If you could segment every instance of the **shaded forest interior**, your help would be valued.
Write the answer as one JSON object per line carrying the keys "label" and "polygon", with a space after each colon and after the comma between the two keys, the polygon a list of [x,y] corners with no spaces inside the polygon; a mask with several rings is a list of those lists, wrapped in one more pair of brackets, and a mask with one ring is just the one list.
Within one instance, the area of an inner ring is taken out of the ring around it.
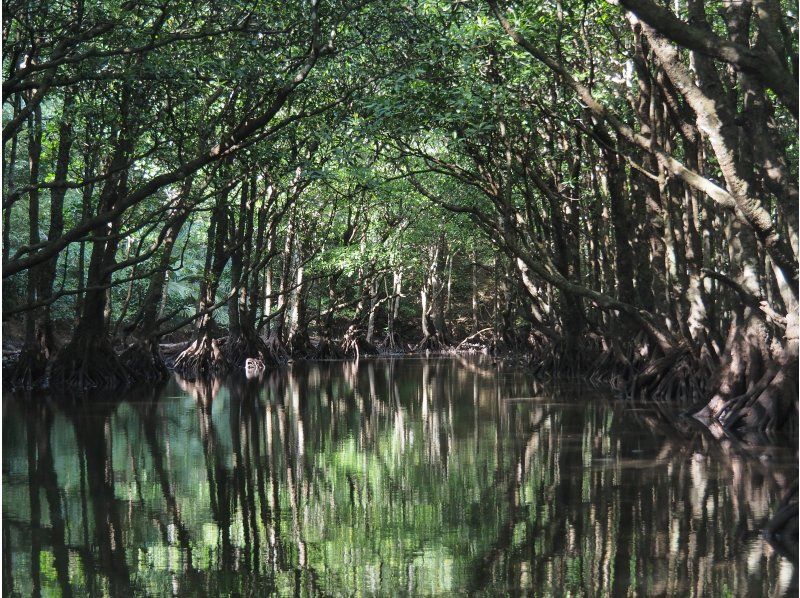
{"label": "shaded forest interior", "polygon": [[470,350],[524,354],[539,375],[592,378],[629,395],[661,399],[725,429],[796,429],[798,329],[797,17],[794,5],[778,0],[576,2],[382,1],[221,3],[205,1],[150,4],[113,0],[98,2],[4,2],[3,31],[3,292],[4,380],[14,388],[114,388],[164,379],[168,366],[191,380],[233,369],[271,367],[292,358],[332,358],[415,351]]}

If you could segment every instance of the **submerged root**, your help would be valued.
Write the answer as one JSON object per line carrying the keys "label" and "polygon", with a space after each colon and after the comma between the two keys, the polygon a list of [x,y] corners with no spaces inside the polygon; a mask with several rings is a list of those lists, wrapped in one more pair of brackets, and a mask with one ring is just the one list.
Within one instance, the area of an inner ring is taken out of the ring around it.
{"label": "submerged root", "polygon": [[789,558],[796,561],[798,557],[798,484],[796,480],[785,494],[774,514],[763,531],[764,536],[777,548]]}

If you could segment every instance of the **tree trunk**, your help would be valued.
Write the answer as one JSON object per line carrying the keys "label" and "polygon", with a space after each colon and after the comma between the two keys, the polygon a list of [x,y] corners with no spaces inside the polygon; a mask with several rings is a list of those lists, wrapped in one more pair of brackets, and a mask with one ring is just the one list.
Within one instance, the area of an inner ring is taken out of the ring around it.
{"label": "tree trunk", "polygon": [[367,331],[365,339],[369,344],[374,344],[374,333],[376,314],[378,303],[378,285],[376,279],[370,286],[370,305],[369,310]]}
{"label": "tree trunk", "polygon": [[477,271],[477,254],[474,249],[471,255],[472,260],[471,273],[471,293],[472,325],[471,334],[477,333],[479,329],[479,313],[478,294]]}
{"label": "tree trunk", "polygon": [[[3,263],[8,261],[10,254],[10,224],[12,207],[14,202],[12,200],[15,196],[15,184],[14,180],[16,172],[16,164],[18,148],[18,134],[11,139],[11,147],[9,157],[7,161],[4,152],[3,159],[3,179],[6,184],[6,191],[3,197],[4,208],[3,211],[3,220],[2,257]],[[14,94],[12,119],[16,117],[20,109],[21,98],[21,94]]]}
{"label": "tree trunk", "polygon": [[[30,388],[42,384],[50,354],[52,345],[48,345],[43,329],[37,327],[37,317],[42,309],[30,309],[24,315],[24,346],[19,358],[7,381],[13,387]],[[28,119],[28,155],[29,169],[28,220],[29,245],[34,246],[40,241],[39,220],[39,200],[40,168],[42,148],[42,122],[41,111],[39,107],[33,110]],[[42,278],[46,276],[45,265],[43,264],[27,270],[26,301],[29,306],[35,304],[39,299]],[[9,223],[4,221],[4,227],[8,227]]]}
{"label": "tree trunk", "polygon": [[121,360],[129,371],[135,372],[137,378],[149,381],[157,381],[167,377],[168,372],[159,348],[159,339],[158,330],[166,304],[168,292],[169,272],[174,246],[185,223],[192,212],[187,204],[192,182],[191,177],[184,185],[179,202],[165,225],[161,235],[163,239],[160,251],[157,255],[157,266],[149,278],[147,290],[140,308],[132,321],[124,326],[124,335],[133,338],[121,356]]}
{"label": "tree trunk", "polygon": [[203,279],[201,280],[198,308],[198,313],[202,314],[197,321],[194,342],[175,359],[174,368],[182,377],[192,380],[207,377],[224,370],[226,366],[218,342],[213,336],[213,312],[209,311],[214,304],[221,274],[230,256],[226,249],[228,238],[228,218],[226,214],[224,197],[219,195],[214,209],[208,231],[207,248]]}

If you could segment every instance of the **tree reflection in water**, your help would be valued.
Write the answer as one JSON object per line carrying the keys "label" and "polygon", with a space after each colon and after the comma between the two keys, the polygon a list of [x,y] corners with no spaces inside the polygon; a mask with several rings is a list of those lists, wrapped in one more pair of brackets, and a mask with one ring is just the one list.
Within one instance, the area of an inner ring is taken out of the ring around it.
{"label": "tree reflection in water", "polygon": [[224,595],[378,593],[436,594],[462,590],[492,593],[533,589],[537,594],[636,595],[782,595],[797,585],[796,537],[772,544],[759,535],[787,492],[796,491],[796,462],[792,450],[775,445],[754,452],[753,443],[718,437],[683,420],[669,421],[652,405],[626,405],[584,388],[541,386],[521,373],[466,359],[373,360],[296,364],[287,371],[204,382],[172,381],[166,388],[63,405],[24,397],[6,397],[4,404],[3,594],[120,595]]}

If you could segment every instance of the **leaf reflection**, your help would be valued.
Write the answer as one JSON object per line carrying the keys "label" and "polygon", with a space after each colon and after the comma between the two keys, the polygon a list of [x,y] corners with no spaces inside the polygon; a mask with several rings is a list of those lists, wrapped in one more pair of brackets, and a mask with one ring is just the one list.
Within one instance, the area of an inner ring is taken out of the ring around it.
{"label": "leaf reflection", "polygon": [[797,585],[796,547],[769,543],[759,535],[787,493],[797,490],[793,451],[776,445],[754,452],[751,444],[714,435],[684,420],[670,421],[652,405],[630,407],[587,388],[542,386],[519,372],[464,358],[385,360],[296,364],[287,371],[209,381],[173,380],[165,389],[66,405],[7,396],[4,415],[3,593],[80,595],[307,594],[437,594],[461,591],[496,593],[521,591],[611,595],[703,594],[782,595]]}

